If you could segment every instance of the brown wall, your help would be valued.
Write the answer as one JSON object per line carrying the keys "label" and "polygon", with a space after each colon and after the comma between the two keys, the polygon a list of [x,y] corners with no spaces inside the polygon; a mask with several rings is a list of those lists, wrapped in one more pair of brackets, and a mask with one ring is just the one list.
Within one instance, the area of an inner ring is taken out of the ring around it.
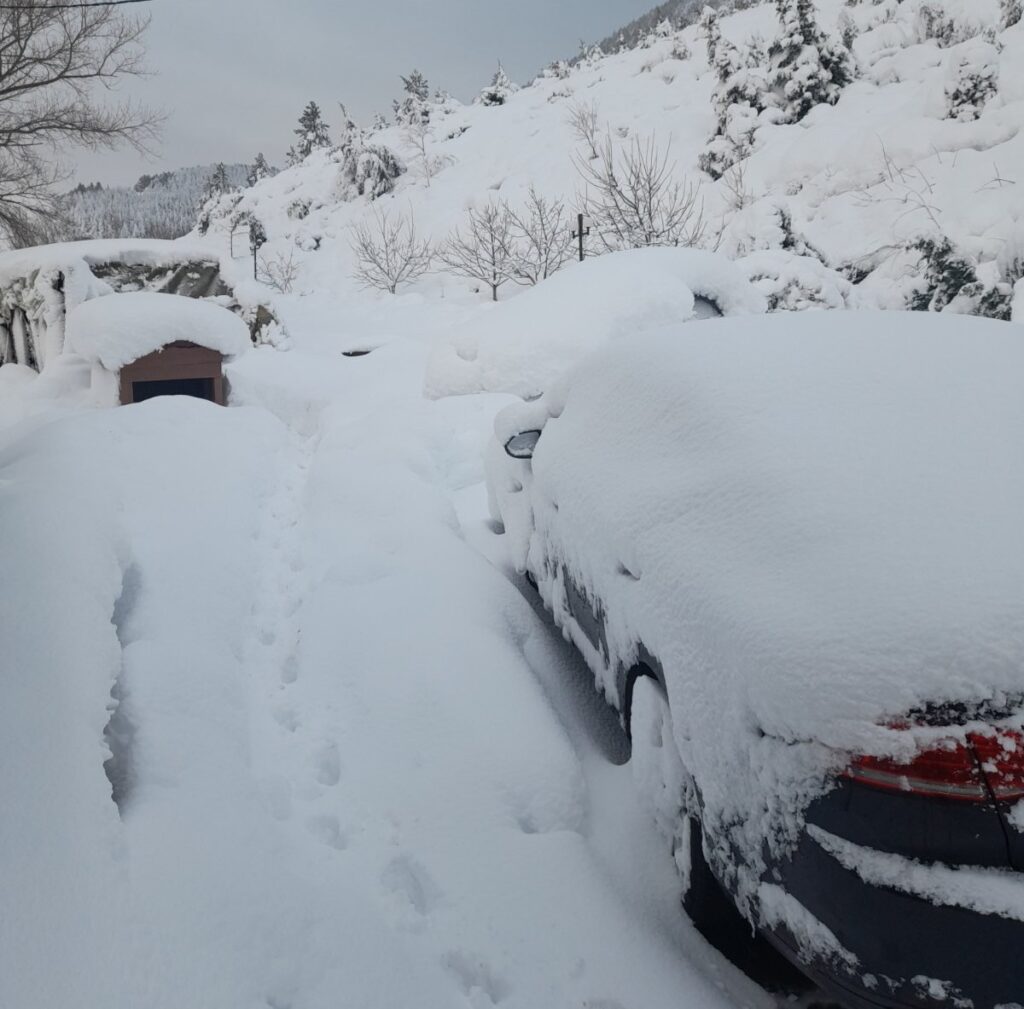
{"label": "brown wall", "polygon": [[226,405],[226,392],[223,374],[223,356],[218,352],[186,342],[176,342],[160,350],[145,356],[122,369],[120,373],[120,403],[125,404],[133,403],[133,383],[187,379],[211,379],[213,384],[213,401],[221,405]]}

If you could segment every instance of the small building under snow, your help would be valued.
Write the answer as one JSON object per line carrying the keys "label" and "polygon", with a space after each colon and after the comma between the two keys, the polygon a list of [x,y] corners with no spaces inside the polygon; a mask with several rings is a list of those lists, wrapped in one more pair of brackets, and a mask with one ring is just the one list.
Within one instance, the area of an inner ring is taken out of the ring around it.
{"label": "small building under snow", "polygon": [[142,292],[107,295],[86,301],[68,313],[66,323],[66,350],[92,363],[92,387],[100,402],[131,404],[162,395],[188,395],[225,405],[227,392],[223,368],[224,360],[244,353],[251,346],[248,326],[234,313],[211,302],[165,294]]}

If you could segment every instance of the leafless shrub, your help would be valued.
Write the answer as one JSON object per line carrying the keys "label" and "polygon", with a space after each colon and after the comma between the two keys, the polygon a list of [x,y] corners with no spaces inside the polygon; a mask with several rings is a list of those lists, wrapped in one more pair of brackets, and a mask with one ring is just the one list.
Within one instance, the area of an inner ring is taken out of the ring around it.
{"label": "leafless shrub", "polygon": [[403,137],[408,144],[415,149],[420,173],[426,182],[427,188],[430,188],[433,177],[450,163],[450,159],[445,157],[431,154],[428,145],[430,134],[430,124],[417,117],[403,128]]}
{"label": "leafless shrub", "polygon": [[598,147],[599,137],[599,120],[596,103],[575,102],[570,105],[568,121],[574,132],[579,143],[587,148],[591,160],[599,160],[600,154]]}
{"label": "leafless shrub", "polygon": [[262,280],[280,293],[288,294],[292,292],[300,271],[300,264],[296,261],[294,248],[290,248],[287,254],[282,252],[271,255],[265,254],[260,254],[258,260]]}
{"label": "leafless shrub", "polygon": [[700,246],[705,240],[707,228],[699,186],[680,181],[668,147],[661,148],[653,135],[644,141],[634,136],[629,145],[617,148],[612,138],[607,136],[595,162],[579,155],[574,160],[584,186],[582,197],[583,210],[590,219],[593,232],[606,251],[653,246]]}
{"label": "leafless shrub", "polygon": [[361,222],[353,226],[351,244],[357,258],[355,276],[363,286],[395,294],[401,285],[417,280],[430,270],[435,252],[429,240],[419,238],[412,215],[393,218],[386,212],[374,210],[373,223]]}
{"label": "leafless shrub", "polygon": [[567,209],[562,201],[546,199],[531,186],[525,207],[517,211],[510,211],[512,227],[512,275],[517,284],[535,285],[559,270],[572,256],[572,232]]}
{"label": "leafless shrub", "polygon": [[735,211],[739,211],[750,205],[753,201],[753,194],[747,183],[746,172],[746,160],[735,163],[723,176],[721,180],[729,208]]}
{"label": "leafless shrub", "polygon": [[492,202],[481,208],[469,208],[464,229],[458,228],[442,247],[438,256],[448,269],[457,275],[481,282],[490,288],[493,300],[497,302],[499,288],[515,276],[515,262],[512,250],[514,223],[507,204]]}

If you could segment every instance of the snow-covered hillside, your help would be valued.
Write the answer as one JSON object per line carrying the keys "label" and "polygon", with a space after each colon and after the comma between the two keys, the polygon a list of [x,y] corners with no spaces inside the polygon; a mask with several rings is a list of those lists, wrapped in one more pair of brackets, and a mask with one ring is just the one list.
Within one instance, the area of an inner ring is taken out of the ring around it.
{"label": "snow-covered hillside", "polygon": [[[59,229],[60,237],[69,239],[136,238],[174,239],[188,233],[192,228],[206,188],[215,170],[215,165],[190,167],[141,177],[133,187],[104,187],[97,183],[78,186],[64,197],[62,208],[67,220]],[[245,186],[250,166],[236,164],[225,166],[226,175],[231,186]]]}
{"label": "snow-covered hillside", "polygon": [[[775,4],[764,3],[721,16],[715,27],[656,28],[634,49],[553,67],[530,85],[466,107],[447,97],[422,103],[426,126],[383,126],[366,133],[349,123],[340,147],[314,151],[305,162],[221,202],[213,215],[210,236],[225,243],[233,222],[256,219],[269,239],[261,254],[266,279],[285,276],[287,289],[347,297],[357,289],[351,228],[385,213],[391,222],[414,220],[418,236],[440,243],[467,223],[466,211],[504,200],[513,211],[524,208],[532,186],[545,198],[564,201],[564,227],[573,224],[583,187],[580,167],[599,165],[606,134],[615,160],[650,142],[694,200],[690,222],[701,246],[719,248],[731,257],[761,256],[749,271],[766,285],[774,307],[842,306],[851,280],[859,302],[882,307],[931,307],[1008,317],[1014,284],[1024,272],[1024,228],[1019,193],[1024,177],[1024,23],[1004,27],[1014,4],[991,0],[817,1],[816,18],[827,38],[851,43],[850,83],[832,89],[836,104],[817,103],[799,118],[785,111],[793,101],[765,82],[781,30]],[[433,273],[406,287],[432,299],[486,290],[435,261]],[[594,150],[579,133],[588,120],[597,125]],[[699,167],[734,163],[717,180]],[[715,64],[709,63],[708,36],[718,33]],[[605,243],[592,233],[588,249],[597,254]],[[500,299],[516,291],[512,280],[499,288]]]}

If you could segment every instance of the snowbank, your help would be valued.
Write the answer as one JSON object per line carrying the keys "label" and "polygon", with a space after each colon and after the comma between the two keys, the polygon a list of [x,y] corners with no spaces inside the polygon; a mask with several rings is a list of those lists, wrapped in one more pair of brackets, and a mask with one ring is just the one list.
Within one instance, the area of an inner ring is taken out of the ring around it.
{"label": "snowbank", "polygon": [[531,466],[495,463],[492,484],[516,556],[537,571],[547,562],[563,563],[582,588],[605,604],[610,662],[605,688],[615,696],[614,667],[633,664],[640,641],[666,665],[679,750],[701,789],[712,836],[728,836],[757,868],[762,837],[783,846],[796,835],[802,810],[851,752],[890,753],[904,742],[881,725],[927,702],[1024,696],[1024,614],[1019,586],[1024,560],[1024,399],[1024,346],[1013,324],[911,313],[777,314],[756,322],[725,320],[616,343],[587,360],[561,387],[537,403],[513,407],[497,423],[493,461],[512,426],[535,427],[548,418]]}
{"label": "snowbank", "polygon": [[611,340],[632,338],[643,331],[694,319],[694,296],[713,301],[725,316],[765,312],[765,301],[740,270],[725,258],[698,250],[654,248],[605,255],[565,270],[513,300],[499,304],[439,343],[427,366],[426,394],[435,397],[484,391],[507,392],[531,399],[541,394],[563,372],[590,351]]}
{"label": "snowbank", "polygon": [[249,332],[245,323],[230,311],[211,303],[180,296],[137,292],[92,299],[72,310],[67,316],[67,349],[85,359],[100,364],[108,371],[115,372],[131,362],[177,341],[188,341],[230,357],[242,354],[251,346]]}

